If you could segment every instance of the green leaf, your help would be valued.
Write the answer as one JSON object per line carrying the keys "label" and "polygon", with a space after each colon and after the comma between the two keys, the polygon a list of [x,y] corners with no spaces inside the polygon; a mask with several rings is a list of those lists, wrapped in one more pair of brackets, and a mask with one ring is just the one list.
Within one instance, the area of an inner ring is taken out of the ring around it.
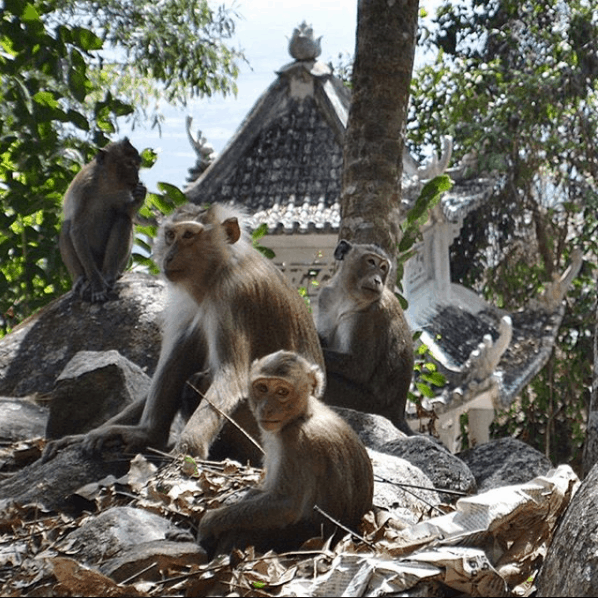
{"label": "green leaf", "polygon": [[265,257],[269,259],[274,259],[276,256],[275,252],[270,248],[265,247],[258,244],[255,248]]}
{"label": "green leaf", "polygon": [[176,186],[172,184],[164,182],[158,182],[157,185],[160,191],[162,191],[168,198],[174,202],[176,206],[182,205],[187,202],[187,199],[183,191],[182,191]]}
{"label": "green leaf", "polygon": [[53,92],[47,91],[39,91],[33,96],[33,100],[38,104],[52,108],[58,108],[59,104],[55,97]]}
{"label": "green leaf", "polygon": [[268,227],[266,223],[261,223],[253,232],[251,236],[253,241],[256,242],[268,233]]}
{"label": "green leaf", "polygon": [[[439,372],[433,372],[431,373],[422,373],[422,380],[428,383],[438,387],[443,387],[446,383],[446,377]],[[427,365],[429,364],[424,364]]]}
{"label": "green leaf", "polygon": [[438,202],[442,194],[447,191],[452,187],[452,181],[448,175],[444,174],[433,178],[424,185],[413,207],[407,214],[407,223],[412,224],[419,222],[423,217],[427,215],[428,210],[432,209]]}
{"label": "green leaf", "polygon": [[423,383],[419,382],[418,381],[415,385],[422,395],[427,398],[433,398],[435,397],[435,393],[431,390],[429,386]]}
{"label": "green leaf", "polygon": [[142,161],[141,168],[151,168],[154,164],[158,158],[158,153],[151,148],[146,148],[141,151],[140,155],[141,155]]}
{"label": "green leaf", "polygon": [[103,46],[103,42],[101,38],[88,29],[81,27],[74,27],[71,31],[71,38],[72,42],[85,51],[100,50]]}
{"label": "green leaf", "polygon": [[[30,3],[26,3],[22,8],[22,12],[20,14],[20,18],[25,22],[29,23],[37,21],[40,22],[40,16],[38,12],[34,6]],[[17,0],[16,4],[17,6],[21,3]],[[15,5],[12,2],[8,3]]]}

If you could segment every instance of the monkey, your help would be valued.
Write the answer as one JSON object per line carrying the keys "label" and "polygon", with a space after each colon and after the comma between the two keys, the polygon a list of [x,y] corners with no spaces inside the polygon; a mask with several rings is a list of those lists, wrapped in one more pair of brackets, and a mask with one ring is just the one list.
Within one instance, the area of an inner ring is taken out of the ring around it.
{"label": "monkey", "polygon": [[[323,368],[323,357],[313,319],[303,299],[274,264],[253,247],[249,236],[241,227],[242,214],[231,205],[213,204],[207,208],[192,204],[184,204],[162,223],[155,244],[154,255],[167,281],[168,294],[160,355],[147,397],[132,405],[98,428],[83,436],[59,439],[47,446],[45,461],[64,445],[81,439],[84,452],[95,453],[112,444],[123,444],[126,451],[140,451],[149,446],[164,449],[167,445],[170,426],[181,405],[182,391],[189,377],[200,371],[202,391],[205,395],[187,422],[174,448],[175,452],[206,458],[212,443],[221,430],[223,420],[210,404],[230,415],[247,404],[249,369],[255,359],[281,349],[294,351]],[[258,425],[250,414],[255,433]]]}
{"label": "monkey", "polygon": [[322,526],[327,536],[334,532],[328,520],[313,509],[316,505],[331,517],[355,531],[358,527],[364,514],[372,508],[373,492],[373,471],[369,455],[354,430],[338,415],[320,400],[325,385],[323,373],[319,366],[293,352],[281,350],[254,361],[250,370],[249,405],[259,425],[264,452],[265,476],[260,486],[249,491],[239,502],[205,512],[199,523],[198,534],[200,543],[209,553],[227,553],[234,547],[243,549],[250,545],[262,552],[272,549],[279,552],[296,549],[306,540],[320,535]]}
{"label": "monkey", "polygon": [[120,141],[110,143],[98,152],[92,161],[85,165],[69,185],[63,201],[63,222],[59,238],[59,247],[63,261],[73,281],[73,292],[95,303],[106,301],[114,284],[127,266],[133,241],[133,219],[144,201],[147,189],[139,180],[140,155],[126,137]]}
{"label": "monkey", "polygon": [[386,417],[400,430],[409,435],[414,433],[405,420],[405,408],[414,365],[414,354],[412,337],[402,309],[398,299],[386,285],[391,266],[388,256],[379,246],[371,244],[354,244],[341,239],[335,248],[334,255],[340,266],[326,287],[322,288],[318,297],[317,329],[322,344],[326,368],[327,385],[324,400],[327,404],[380,414]]}

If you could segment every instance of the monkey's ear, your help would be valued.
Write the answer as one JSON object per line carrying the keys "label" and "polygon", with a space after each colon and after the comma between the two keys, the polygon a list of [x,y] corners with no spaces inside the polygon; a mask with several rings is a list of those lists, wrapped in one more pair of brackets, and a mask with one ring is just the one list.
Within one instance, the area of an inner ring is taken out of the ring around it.
{"label": "monkey's ear", "polygon": [[240,227],[238,221],[236,217],[230,217],[222,223],[223,230],[224,229],[227,241],[229,244],[233,244],[237,242],[241,235]]}
{"label": "monkey's ear", "polygon": [[312,395],[319,399],[323,396],[324,391],[325,387],[325,378],[323,373],[321,369],[316,365],[311,366],[311,372],[313,379],[313,386]]}
{"label": "monkey's ear", "polygon": [[334,251],[334,258],[339,261],[343,260],[346,254],[352,249],[352,244],[345,240],[340,240],[336,247]]}

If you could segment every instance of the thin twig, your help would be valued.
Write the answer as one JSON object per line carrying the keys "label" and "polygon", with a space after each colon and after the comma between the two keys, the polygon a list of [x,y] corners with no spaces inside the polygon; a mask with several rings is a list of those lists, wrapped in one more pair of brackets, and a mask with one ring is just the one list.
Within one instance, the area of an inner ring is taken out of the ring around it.
{"label": "thin twig", "polygon": [[160,456],[168,459],[172,461],[176,460],[177,456],[171,453],[167,453],[158,449],[151,447],[147,447],[146,451],[154,453]]}
{"label": "thin twig", "polygon": [[392,481],[384,478],[380,476],[376,475],[377,481],[394,485],[407,488],[411,488],[430,491],[435,491],[439,493],[443,493],[450,494],[458,496],[468,496],[469,494],[465,492],[446,489],[442,489],[434,487],[428,487],[411,484]]}
{"label": "thin twig", "polygon": [[124,586],[128,585],[131,581],[157,566],[157,565],[156,561],[145,568],[135,573],[121,582],[120,581],[119,585]]}
{"label": "thin twig", "polygon": [[345,526],[338,521],[333,518],[324,511],[317,505],[312,508],[330,521],[335,525],[341,529],[349,533],[356,538],[363,542],[371,548],[375,550],[375,545],[370,542],[362,536],[361,536],[349,528]]}
{"label": "thin twig", "polygon": [[238,429],[241,433],[245,435],[248,440],[253,443],[256,448],[264,455],[264,450],[254,438],[247,432],[235,421],[229,415],[225,413],[219,408],[194,386],[191,382],[187,381],[187,384],[196,392],[218,413],[227,420]]}

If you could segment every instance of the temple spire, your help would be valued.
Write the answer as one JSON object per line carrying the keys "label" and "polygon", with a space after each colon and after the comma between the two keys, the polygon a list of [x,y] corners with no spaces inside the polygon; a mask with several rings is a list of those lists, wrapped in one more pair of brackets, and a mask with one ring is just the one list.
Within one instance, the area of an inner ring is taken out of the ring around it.
{"label": "temple spire", "polygon": [[321,37],[314,39],[313,28],[304,21],[300,25],[293,30],[292,36],[289,42],[289,54],[296,60],[316,60],[321,52]]}

